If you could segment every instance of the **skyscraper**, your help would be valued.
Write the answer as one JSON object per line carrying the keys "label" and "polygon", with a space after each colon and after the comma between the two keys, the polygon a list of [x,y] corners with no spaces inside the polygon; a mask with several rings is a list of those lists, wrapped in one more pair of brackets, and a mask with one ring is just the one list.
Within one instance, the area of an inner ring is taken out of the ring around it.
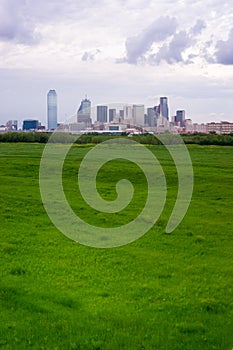
{"label": "skyscraper", "polygon": [[124,118],[130,120],[132,119],[132,106],[130,106],[126,105],[125,107],[124,105]]}
{"label": "skyscraper", "polygon": [[160,116],[161,116],[168,120],[169,118],[169,112],[168,108],[167,97],[160,97]]}
{"label": "skyscraper", "polygon": [[84,115],[89,115],[90,118],[91,110],[91,101],[88,99],[86,98],[82,100],[78,110],[77,113],[77,115],[83,114]]}
{"label": "skyscraper", "polygon": [[147,122],[148,126],[153,127],[157,125],[157,118],[156,111],[154,107],[150,107],[148,108],[147,109]]}
{"label": "skyscraper", "polygon": [[132,115],[133,119],[133,122],[135,126],[144,126],[144,105],[133,105]]}
{"label": "skyscraper", "polygon": [[57,95],[55,90],[49,90],[48,94],[47,95],[47,110],[48,128],[49,130],[53,130],[57,128]]}
{"label": "skyscraper", "polygon": [[116,116],[116,109],[112,109],[114,108],[110,109],[109,110],[109,122],[113,122],[115,120]]}
{"label": "skyscraper", "polygon": [[78,110],[77,113],[77,122],[80,122],[85,123],[85,127],[90,127],[92,123],[91,116],[91,101],[88,99],[86,98],[82,100]]}
{"label": "skyscraper", "polygon": [[124,120],[124,114],[125,116],[124,111],[124,109],[120,109],[119,112],[119,121],[123,122],[122,121]]}
{"label": "skyscraper", "polygon": [[185,111],[183,110],[177,110],[176,112],[175,121],[176,125],[180,125],[178,126],[183,127],[185,126]]}
{"label": "skyscraper", "polygon": [[107,121],[108,107],[106,106],[97,106],[97,121],[101,123],[106,123]]}

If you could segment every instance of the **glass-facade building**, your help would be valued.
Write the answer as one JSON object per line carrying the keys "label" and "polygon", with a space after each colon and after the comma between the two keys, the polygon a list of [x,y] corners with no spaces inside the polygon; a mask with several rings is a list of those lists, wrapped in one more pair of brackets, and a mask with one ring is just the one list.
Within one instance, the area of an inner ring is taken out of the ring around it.
{"label": "glass-facade building", "polygon": [[167,97],[160,97],[160,115],[168,120],[169,118],[168,104]]}
{"label": "glass-facade building", "polygon": [[108,108],[107,106],[97,106],[97,121],[101,123],[105,123],[107,122]]}
{"label": "glass-facade building", "polygon": [[47,110],[48,128],[49,130],[53,130],[57,128],[57,95],[55,90],[50,90],[47,95]]}
{"label": "glass-facade building", "polygon": [[184,127],[185,125],[185,111],[183,110],[178,110],[176,111],[175,122],[177,125],[178,123],[180,127]]}
{"label": "glass-facade building", "polygon": [[133,105],[132,114],[133,118],[133,122],[135,126],[144,126],[144,112],[145,108],[144,105]]}
{"label": "glass-facade building", "polygon": [[82,100],[79,108],[77,112],[77,122],[80,123],[84,123],[84,128],[90,128],[92,123],[91,116],[91,101],[88,99],[86,98]]}
{"label": "glass-facade building", "polygon": [[91,101],[88,99],[86,98],[82,100],[81,103],[77,112],[77,115],[89,115],[90,118],[91,114]]}
{"label": "glass-facade building", "polygon": [[28,120],[24,120],[23,123],[23,130],[27,131],[30,130],[37,130],[39,125],[39,121],[38,120],[26,119]]}
{"label": "glass-facade building", "polygon": [[157,119],[156,108],[152,107],[148,107],[150,108],[147,108],[147,123],[144,124],[148,124],[149,127],[153,127],[157,126]]}
{"label": "glass-facade building", "polygon": [[109,109],[109,122],[113,122],[115,120],[116,116],[116,109],[111,109],[113,108]]}

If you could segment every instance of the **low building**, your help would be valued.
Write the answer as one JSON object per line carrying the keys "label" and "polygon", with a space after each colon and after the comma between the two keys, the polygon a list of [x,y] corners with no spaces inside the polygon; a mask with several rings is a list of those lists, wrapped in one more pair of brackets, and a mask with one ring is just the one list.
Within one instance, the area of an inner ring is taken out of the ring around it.
{"label": "low building", "polygon": [[37,130],[39,126],[39,122],[38,120],[28,119],[26,120],[24,120],[23,123],[23,130],[26,131],[33,130]]}
{"label": "low building", "polygon": [[10,131],[17,131],[18,129],[18,121],[16,120],[9,120],[6,124],[7,130]]}
{"label": "low building", "polygon": [[222,121],[220,122],[215,122],[207,123],[207,132],[209,133],[214,132],[218,134],[228,134],[233,133],[233,123],[226,121]]}
{"label": "low building", "polygon": [[4,125],[0,125],[0,133],[5,133],[7,131],[7,127]]}
{"label": "low building", "polygon": [[126,128],[127,130],[127,126],[126,124],[118,123],[105,123],[104,126],[104,130],[110,131],[115,132],[113,131],[125,132]]}
{"label": "low building", "polygon": [[207,133],[207,125],[203,123],[199,124],[198,123],[194,123],[193,126],[193,133]]}

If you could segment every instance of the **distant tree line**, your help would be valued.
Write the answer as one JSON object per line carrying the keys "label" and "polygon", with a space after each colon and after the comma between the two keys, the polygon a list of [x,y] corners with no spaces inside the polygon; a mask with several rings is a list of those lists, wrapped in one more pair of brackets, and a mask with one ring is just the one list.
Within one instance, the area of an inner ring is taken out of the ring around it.
{"label": "distant tree line", "polygon": [[[58,143],[65,143],[88,144],[97,144],[105,141],[114,137],[114,135],[93,133],[83,135],[79,136],[60,132],[54,133],[51,139],[51,134],[43,132],[8,132],[0,134],[0,142],[20,142],[43,143],[47,143],[50,138],[50,143],[51,142]],[[182,138],[185,144],[213,145],[233,145],[233,134],[226,134],[220,135],[212,133],[213,134],[191,134],[181,135]],[[142,135],[134,135],[130,138],[142,144],[154,145],[158,145],[163,143],[155,136],[151,134],[144,134]],[[169,133],[167,139],[171,143],[176,143],[176,136]],[[123,133],[117,136],[127,137],[129,135]]]}
{"label": "distant tree line", "polygon": [[196,134],[182,135],[183,140],[186,144],[190,144],[209,145],[223,145],[221,146],[228,145],[233,145],[233,134],[222,134],[220,135],[215,133],[211,133],[209,134]]}
{"label": "distant tree line", "polygon": [[46,133],[32,132],[6,132],[8,133],[4,133],[0,134],[0,142],[30,142],[43,143],[47,143],[48,140],[50,135]]}

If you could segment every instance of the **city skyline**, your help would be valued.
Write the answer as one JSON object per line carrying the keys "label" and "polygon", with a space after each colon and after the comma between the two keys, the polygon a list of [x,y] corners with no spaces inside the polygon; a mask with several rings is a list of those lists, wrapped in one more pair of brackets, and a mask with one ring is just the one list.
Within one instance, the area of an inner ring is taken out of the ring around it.
{"label": "city skyline", "polygon": [[134,134],[145,133],[159,134],[165,132],[185,134],[198,133],[206,134],[210,133],[225,134],[229,134],[233,133],[233,123],[226,121],[217,122],[213,121],[208,123],[193,123],[191,119],[186,117],[185,109],[176,110],[176,114],[169,115],[169,107],[168,98],[164,96],[159,98],[159,104],[146,108],[144,104],[122,105],[124,104],[98,105],[91,108],[91,100],[86,98],[81,100],[76,114],[61,123],[57,123],[57,95],[55,90],[50,90],[47,94],[47,110],[48,114],[47,127],[38,120],[34,119],[24,119],[21,127],[18,128],[18,120],[8,120],[5,126],[0,124],[0,133],[12,131],[40,131],[51,132],[54,130],[76,134],[90,132],[102,132]]}
{"label": "city skyline", "polygon": [[[5,125],[0,122],[1,130],[4,130],[4,126],[8,131],[20,130],[24,129],[24,123],[27,122],[28,124],[37,122],[40,130],[54,130],[62,125],[72,124],[75,130],[80,130],[91,129],[95,125],[102,126],[107,123],[121,123],[134,125],[138,127],[157,127],[159,124],[165,126],[165,130],[169,130],[172,125],[184,128],[188,125],[196,124],[201,126],[206,124],[227,122],[233,125],[233,123],[228,120],[212,120],[209,122],[202,121],[198,123],[186,115],[186,111],[180,108],[174,112],[170,114],[169,99],[167,96],[159,97],[157,101],[154,101],[154,106],[147,106],[144,104],[131,104],[113,103],[102,105],[98,104],[93,107],[91,100],[85,96],[80,102],[76,113],[64,120],[59,122],[57,118],[57,94],[55,89],[50,89],[47,95],[47,119],[45,123],[41,122],[41,118],[37,119],[32,117],[30,118],[21,118],[21,120],[17,120],[11,119],[6,121]],[[37,129],[37,127],[31,129]]]}
{"label": "city skyline", "polygon": [[93,105],[115,103],[144,104],[149,107],[161,96],[168,96],[170,100],[170,109],[175,112],[182,106],[188,116],[195,122],[204,122],[226,120],[233,121],[232,87],[233,77],[233,30],[231,5],[230,1],[208,0],[204,3],[197,1],[178,0],[175,7],[171,0],[156,1],[145,0],[107,1],[101,0],[97,3],[91,0],[84,4],[73,0],[66,1],[52,0],[49,4],[44,0],[37,4],[31,0],[2,0],[0,16],[0,122],[4,123],[12,118],[21,121],[27,118],[39,119],[46,125],[46,112],[44,91],[55,88],[60,97],[58,120],[61,122],[75,113],[79,101],[85,93],[93,97],[92,101]]}

